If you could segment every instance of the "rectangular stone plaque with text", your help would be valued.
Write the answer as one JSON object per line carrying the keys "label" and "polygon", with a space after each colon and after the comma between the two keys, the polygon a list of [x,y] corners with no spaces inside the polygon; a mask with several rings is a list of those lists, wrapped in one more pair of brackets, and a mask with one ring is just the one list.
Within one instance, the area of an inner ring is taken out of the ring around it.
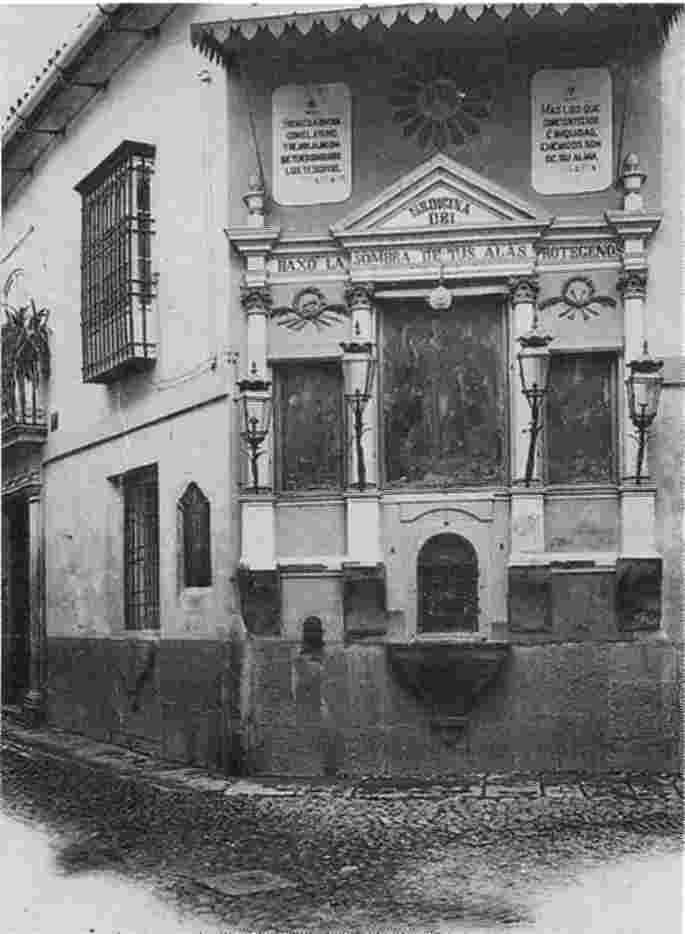
{"label": "rectangular stone plaque with text", "polygon": [[540,194],[575,194],[600,191],[612,185],[612,93],[611,76],[608,68],[580,68],[566,70],[544,69],[534,75],[531,86],[532,170],[532,186]]}
{"label": "rectangular stone plaque with text", "polygon": [[349,88],[343,82],[317,85],[287,85],[276,89],[273,94],[273,130],[274,198],[278,203],[289,206],[339,202],[346,200],[351,195],[351,105]]}

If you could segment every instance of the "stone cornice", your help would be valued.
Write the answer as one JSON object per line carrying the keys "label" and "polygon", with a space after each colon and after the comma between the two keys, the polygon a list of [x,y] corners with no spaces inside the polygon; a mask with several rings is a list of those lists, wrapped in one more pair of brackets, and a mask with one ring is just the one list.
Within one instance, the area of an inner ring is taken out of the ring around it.
{"label": "stone cornice", "polygon": [[656,213],[650,214],[641,212],[609,211],[604,214],[607,223],[614,233],[620,237],[634,239],[639,238],[646,239],[652,236],[661,223],[662,215]]}
{"label": "stone cornice", "polygon": [[237,226],[223,229],[229,241],[239,254],[245,256],[264,255],[269,254],[280,237],[281,233],[281,227],[260,227]]}
{"label": "stone cornice", "polygon": [[516,241],[536,242],[548,227],[547,221],[531,221],[501,221],[490,224],[469,224],[439,227],[432,226],[373,229],[344,231],[331,228],[331,234],[345,249],[381,249],[432,246],[440,246],[449,244],[496,243]]}
{"label": "stone cornice", "polygon": [[40,470],[30,470],[13,476],[5,480],[2,485],[2,497],[16,494],[20,494],[32,499],[40,497],[42,486]]}

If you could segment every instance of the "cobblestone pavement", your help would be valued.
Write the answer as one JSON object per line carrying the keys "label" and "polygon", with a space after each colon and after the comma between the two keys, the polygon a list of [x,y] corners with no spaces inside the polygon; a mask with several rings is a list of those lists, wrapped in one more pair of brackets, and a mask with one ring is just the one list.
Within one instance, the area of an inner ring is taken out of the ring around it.
{"label": "cobblestone pavement", "polygon": [[682,829],[682,777],[669,774],[554,775],[481,775],[441,782],[368,780],[335,782],[225,779],[198,770],[171,767],[139,754],[49,730],[29,732],[13,726],[4,728],[2,741],[3,809],[10,814],[37,821],[59,832],[58,866],[65,875],[100,869],[142,881],[186,911],[231,930],[310,931],[453,931],[517,929],[535,921],[542,889],[570,885],[590,868],[642,853],[672,854],[680,852]]}

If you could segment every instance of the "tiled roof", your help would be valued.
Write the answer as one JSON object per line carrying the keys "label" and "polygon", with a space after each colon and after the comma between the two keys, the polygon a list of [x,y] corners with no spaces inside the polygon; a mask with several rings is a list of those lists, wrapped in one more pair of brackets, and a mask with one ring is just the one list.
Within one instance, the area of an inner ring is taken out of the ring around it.
{"label": "tiled roof", "polygon": [[69,36],[50,54],[43,67],[31,80],[21,97],[12,102],[2,121],[2,128],[3,132],[22,110],[22,109],[38,91],[43,83],[49,80],[50,76],[54,74],[62,63],[71,48],[93,22],[94,18],[104,16],[98,9],[94,8],[88,10],[71,31]]}
{"label": "tiled roof", "polygon": [[667,32],[682,5],[657,3],[651,4],[579,3],[566,4],[558,3],[479,4],[418,3],[369,6],[363,5],[341,9],[323,9],[247,18],[235,17],[220,21],[194,24],[191,29],[191,43],[212,58],[220,58],[229,66],[233,53],[242,51],[249,42],[290,41],[313,35],[323,39],[355,29],[359,32],[373,30],[377,36],[388,30],[406,25],[422,27],[432,21],[444,24],[461,19],[476,24],[482,19],[503,23],[515,22],[520,26],[525,19],[556,21],[562,29],[565,25],[562,17],[590,16],[604,20],[616,10],[623,20],[643,23],[650,20],[657,31]]}
{"label": "tiled roof", "polygon": [[175,9],[175,5],[156,3],[146,4],[130,3],[101,6],[89,10],[66,40],[57,48],[20,98],[13,102],[2,126],[2,200],[4,205],[14,190],[33,174],[36,165],[66,133],[82,112],[147,40],[159,35],[161,27]]}

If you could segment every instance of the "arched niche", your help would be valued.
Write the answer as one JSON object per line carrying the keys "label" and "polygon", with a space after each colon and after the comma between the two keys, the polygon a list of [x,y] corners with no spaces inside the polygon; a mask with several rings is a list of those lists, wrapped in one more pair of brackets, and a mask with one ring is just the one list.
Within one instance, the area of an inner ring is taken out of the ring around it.
{"label": "arched niche", "polygon": [[478,628],[479,607],[478,602],[478,559],[474,546],[464,537],[451,533],[440,533],[428,539],[420,549],[417,559],[417,633],[452,632],[476,632]]}
{"label": "arched niche", "polygon": [[211,556],[210,507],[209,500],[195,482],[190,482],[178,502],[178,514],[180,538],[180,566],[181,587],[209,587],[212,583]]}

